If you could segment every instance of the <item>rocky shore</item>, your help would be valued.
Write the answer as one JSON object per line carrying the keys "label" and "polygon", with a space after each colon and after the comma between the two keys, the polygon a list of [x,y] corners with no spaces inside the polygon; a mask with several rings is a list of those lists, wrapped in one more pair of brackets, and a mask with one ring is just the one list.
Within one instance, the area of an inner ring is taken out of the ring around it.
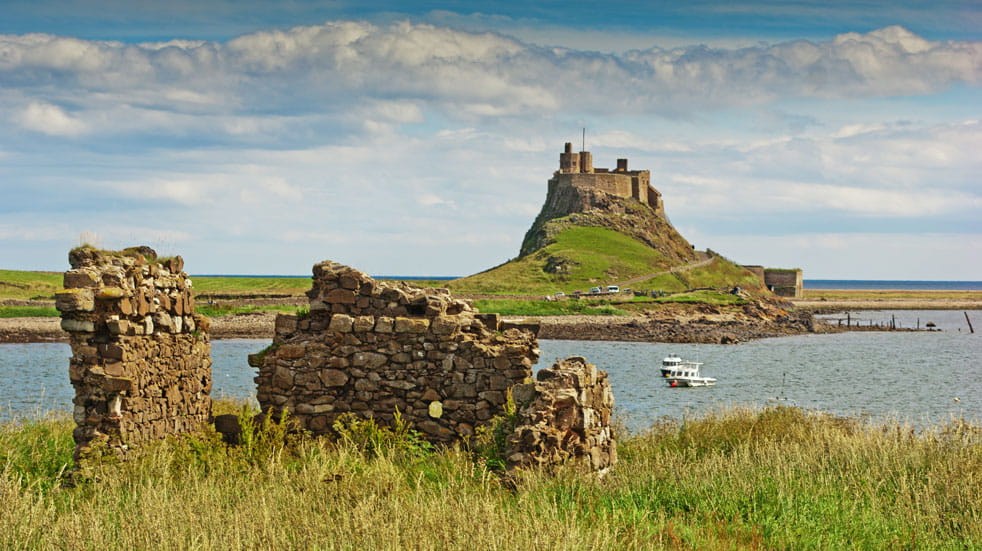
{"label": "rocky shore", "polygon": [[[679,343],[736,343],[754,339],[814,332],[833,332],[840,329],[824,324],[814,324],[809,315],[792,315],[772,321],[766,320],[750,320],[716,319],[711,315],[666,319],[662,316],[549,316],[536,318],[541,324],[539,336],[544,339],[600,340]],[[61,330],[59,318],[50,317],[0,318],[0,343],[68,342],[68,334]],[[213,318],[210,331],[212,339],[253,338],[273,338],[276,313],[265,312],[232,315]]]}

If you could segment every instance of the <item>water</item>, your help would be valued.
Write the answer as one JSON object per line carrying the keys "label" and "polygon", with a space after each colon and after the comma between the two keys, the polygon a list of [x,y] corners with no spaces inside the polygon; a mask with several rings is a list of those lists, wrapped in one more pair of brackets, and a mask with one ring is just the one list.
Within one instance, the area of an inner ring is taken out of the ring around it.
{"label": "water", "polygon": [[[539,367],[551,365],[555,359],[580,354],[610,374],[618,413],[631,429],[639,429],[664,416],[680,418],[727,406],[764,406],[781,396],[787,398],[786,403],[847,415],[884,419],[899,417],[919,425],[944,421],[955,415],[978,421],[982,418],[982,335],[949,329],[941,332],[860,332],[826,335],[806,335],[763,340],[737,345],[672,344],[542,340]],[[32,417],[50,410],[70,411],[73,392],[66,373],[70,354],[68,344],[0,344],[0,419]],[[255,369],[247,366],[246,355],[266,347],[268,340],[224,340],[212,342],[214,397],[253,398]],[[670,352],[692,361],[704,362],[703,374],[719,379],[717,386],[704,388],[669,388],[659,376],[658,365]]]}
{"label": "water", "polygon": [[806,289],[820,289],[843,290],[849,289],[868,290],[900,289],[907,290],[982,290],[982,281],[928,281],[906,280],[831,280],[805,279],[802,286]]}

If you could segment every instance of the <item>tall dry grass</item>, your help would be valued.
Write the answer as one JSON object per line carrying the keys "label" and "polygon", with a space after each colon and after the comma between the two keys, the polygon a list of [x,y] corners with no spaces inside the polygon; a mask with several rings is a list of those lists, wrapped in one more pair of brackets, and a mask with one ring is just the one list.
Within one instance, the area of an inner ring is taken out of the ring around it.
{"label": "tall dry grass", "polygon": [[663,423],[620,443],[621,463],[603,480],[570,469],[551,476],[531,472],[505,481],[472,453],[456,450],[432,451],[406,431],[387,431],[371,426],[348,427],[347,438],[334,442],[285,436],[282,426],[269,425],[238,447],[226,447],[213,432],[161,442],[122,462],[104,458],[73,475],[74,487],[67,487],[71,424],[65,419],[7,426],[0,431],[0,549],[705,549],[974,549],[982,545],[982,428],[956,421],[920,433],[898,423],[874,425],[788,408],[758,411],[732,410],[685,421]]}

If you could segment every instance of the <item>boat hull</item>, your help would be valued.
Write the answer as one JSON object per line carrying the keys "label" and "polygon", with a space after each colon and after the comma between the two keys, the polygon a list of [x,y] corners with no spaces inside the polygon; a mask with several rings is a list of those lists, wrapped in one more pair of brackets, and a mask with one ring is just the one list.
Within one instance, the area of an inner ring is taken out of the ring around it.
{"label": "boat hull", "polygon": [[667,385],[674,388],[683,387],[697,387],[714,386],[716,383],[716,379],[707,377],[668,377],[666,379]]}

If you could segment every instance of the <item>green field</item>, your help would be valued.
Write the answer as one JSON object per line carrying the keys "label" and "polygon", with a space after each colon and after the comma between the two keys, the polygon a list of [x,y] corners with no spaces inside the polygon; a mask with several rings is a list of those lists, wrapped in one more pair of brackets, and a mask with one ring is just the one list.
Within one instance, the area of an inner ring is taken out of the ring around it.
{"label": "green field", "polygon": [[62,288],[63,282],[63,273],[4,270],[0,269],[0,299],[16,299],[20,300],[41,299],[53,299],[54,293]]}
{"label": "green field", "polygon": [[293,436],[285,443],[277,425],[254,434],[241,446],[228,448],[212,433],[154,443],[124,462],[108,459],[91,464],[70,478],[73,424],[68,418],[0,426],[0,548],[7,550],[64,549],[389,549],[740,550],[789,549],[798,550],[979,549],[982,539],[982,427],[957,420],[919,432],[901,424],[872,425],[788,407],[758,411],[736,410],[677,421],[662,421],[644,433],[619,439],[619,464],[603,479],[564,468],[554,475],[532,472],[504,480],[484,459],[494,452],[434,451],[410,433],[381,430],[367,423],[349,425],[338,443]]}
{"label": "green field", "polygon": [[212,277],[194,276],[192,278],[194,295],[207,294],[283,295],[301,295],[311,288],[311,278],[273,277],[224,277],[220,276]]}

